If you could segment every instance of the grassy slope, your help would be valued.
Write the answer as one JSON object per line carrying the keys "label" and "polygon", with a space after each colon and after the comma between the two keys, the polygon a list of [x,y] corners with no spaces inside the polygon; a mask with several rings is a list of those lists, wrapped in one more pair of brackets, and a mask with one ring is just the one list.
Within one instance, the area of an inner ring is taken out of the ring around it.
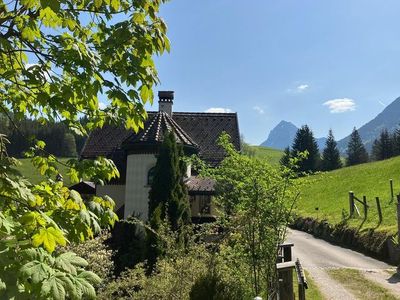
{"label": "grassy slope", "polygon": [[[369,228],[395,233],[397,225],[396,216],[396,199],[390,204],[390,196],[389,179],[393,179],[394,183],[394,195],[398,194],[400,190],[400,157],[396,157],[388,160],[369,163],[351,167],[344,168],[330,172],[310,176],[301,180],[305,183],[301,190],[301,198],[297,205],[297,211],[300,215],[309,216],[320,219],[326,219],[333,224],[339,223],[342,219],[342,210],[349,214],[348,192],[353,191],[358,198],[362,199],[363,195],[367,196],[367,201],[370,206],[367,221],[363,224],[362,229]],[[383,214],[383,223],[378,227],[378,219],[375,199],[376,195],[380,197]],[[349,221],[349,224],[354,227],[359,227],[362,222],[362,217]],[[362,216],[363,214],[362,206],[357,204]],[[319,211],[314,210],[319,206]]]}
{"label": "grassy slope", "polygon": [[282,150],[267,147],[259,146],[251,146],[251,149],[254,150],[255,157],[257,157],[261,159],[265,159],[273,165],[275,165],[279,164],[279,161],[283,154]]}
{"label": "grassy slope", "polygon": [[[20,159],[21,164],[22,165],[17,168],[21,173],[24,176],[33,183],[37,183],[45,179],[39,172],[32,164],[29,159]],[[70,181],[68,176],[66,175],[67,171],[66,167],[60,164],[59,166],[59,170],[60,172],[63,176],[65,185],[68,186],[70,185]],[[61,163],[62,162],[66,162],[69,158],[60,158]]]}

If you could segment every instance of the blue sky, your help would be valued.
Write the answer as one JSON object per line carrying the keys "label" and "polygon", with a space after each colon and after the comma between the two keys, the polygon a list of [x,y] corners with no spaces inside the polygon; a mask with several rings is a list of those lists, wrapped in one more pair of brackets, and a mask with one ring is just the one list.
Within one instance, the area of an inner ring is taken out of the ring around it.
{"label": "blue sky", "polygon": [[174,111],[205,111],[211,108],[220,108],[238,112],[240,131],[249,143],[258,144],[265,140],[270,130],[282,119],[293,122],[297,126],[308,124],[317,136],[325,136],[331,127],[338,140],[350,133],[353,126],[359,127],[379,113],[384,107],[400,95],[399,75],[400,69],[400,24],[398,20],[400,1],[395,0],[375,1],[361,0],[357,1],[265,0],[242,1],[238,0],[173,0],[163,5],[161,14],[168,25],[172,49],[170,54],[166,54],[156,59],[161,84],[156,90],[175,90]]}

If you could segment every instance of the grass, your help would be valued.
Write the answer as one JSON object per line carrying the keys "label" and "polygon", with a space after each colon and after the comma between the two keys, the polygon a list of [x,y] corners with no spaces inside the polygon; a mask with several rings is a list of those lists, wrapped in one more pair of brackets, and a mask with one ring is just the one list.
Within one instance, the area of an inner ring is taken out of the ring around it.
{"label": "grass", "polygon": [[[40,182],[40,181],[44,180],[44,176],[42,176],[39,172],[32,164],[30,160],[31,159],[20,159],[21,165],[16,168],[21,172],[21,174],[33,183],[35,184]],[[59,170],[62,175],[64,179],[64,183],[67,187],[68,186],[70,185],[70,181],[68,176],[66,175],[67,173],[67,167],[61,164],[58,164]],[[62,162],[66,162],[69,158],[60,158],[58,159]]]}
{"label": "grass", "polygon": [[[322,295],[319,289],[316,284],[311,278],[309,274],[306,270],[304,270],[307,281],[308,287],[305,294],[306,295],[306,299],[319,300],[323,300],[325,299]],[[294,270],[293,275],[293,286],[295,295],[295,299],[298,299],[298,282],[296,273]]]}
{"label": "grass", "polygon": [[[368,163],[310,176],[305,178],[299,179],[303,185],[301,188],[301,197],[297,204],[296,212],[300,215],[313,217],[319,219],[325,219],[332,224],[336,224],[342,221],[349,213],[349,208],[348,193],[352,190],[357,198],[361,199],[364,194],[367,198],[367,202],[370,207],[368,211],[368,217],[365,223],[363,223],[363,209],[362,205],[357,203],[361,216],[354,219],[350,219],[348,223],[351,227],[358,228],[362,225],[362,229],[373,228],[379,231],[383,231],[393,234],[397,232],[396,207],[396,199],[391,202],[389,179],[393,179],[394,191],[395,196],[400,190],[400,178],[399,174],[400,166],[400,157],[396,157],[387,160]],[[382,224],[378,224],[378,216],[375,197],[379,196],[383,215],[383,220]]]}
{"label": "grass", "polygon": [[362,274],[359,270],[349,269],[332,269],[328,270],[328,274],[337,281],[339,282],[349,291],[357,298],[362,299],[380,299],[393,300],[400,299],[396,297],[392,294],[386,289],[378,284],[366,278]]}
{"label": "grass", "polygon": [[282,150],[267,147],[259,146],[250,146],[252,151],[254,151],[254,156],[263,159],[267,160],[270,164],[274,165],[278,165],[281,158],[283,154]]}

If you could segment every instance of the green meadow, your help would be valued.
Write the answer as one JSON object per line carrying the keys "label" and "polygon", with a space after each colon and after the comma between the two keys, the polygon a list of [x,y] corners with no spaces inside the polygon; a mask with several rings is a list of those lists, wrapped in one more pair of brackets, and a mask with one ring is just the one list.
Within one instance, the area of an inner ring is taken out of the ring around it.
{"label": "green meadow", "polygon": [[270,164],[274,165],[278,165],[281,158],[283,154],[282,150],[267,147],[259,146],[251,146],[251,148],[254,152],[254,156],[263,159],[267,160]]}
{"label": "green meadow", "polygon": [[[29,159],[23,158],[25,159],[20,159],[21,165],[17,167],[17,168],[23,176],[30,180],[30,182],[34,183],[35,184],[45,179],[45,177],[41,175],[39,171],[34,167]],[[67,167],[61,164],[58,164],[58,166],[59,170],[63,177],[65,186],[69,186],[70,185],[70,181],[68,176],[66,175],[67,173]],[[64,163],[70,159],[71,158],[59,158],[60,162]]]}
{"label": "green meadow", "polygon": [[[321,220],[325,219],[332,224],[336,224],[346,219],[350,227],[360,228],[360,230],[373,228],[379,231],[385,231],[393,234],[397,232],[396,207],[396,196],[400,191],[400,157],[396,157],[388,160],[368,163],[350,167],[346,167],[338,170],[318,174],[299,179],[301,183],[301,195],[296,208],[296,213],[302,216],[308,216]],[[356,197],[360,199],[365,195],[369,206],[367,219],[363,223],[363,218],[364,214],[362,205],[356,201],[357,206],[361,216],[357,216],[348,220],[349,208],[349,191],[353,191]],[[378,214],[375,197],[379,196],[383,215],[383,222],[379,224]],[[395,198],[392,202],[389,180],[393,178],[394,192]]]}

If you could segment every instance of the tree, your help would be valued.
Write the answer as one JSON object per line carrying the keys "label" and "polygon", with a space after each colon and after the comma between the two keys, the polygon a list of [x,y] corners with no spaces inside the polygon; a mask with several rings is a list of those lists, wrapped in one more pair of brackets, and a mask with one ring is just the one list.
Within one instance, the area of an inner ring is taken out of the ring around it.
{"label": "tree", "polygon": [[[171,131],[164,136],[164,140],[160,148],[155,169],[154,177],[149,194],[149,207],[148,218],[150,222],[150,226],[157,231],[161,223],[165,221],[170,224],[172,230],[179,231],[182,225],[191,223],[190,209],[188,199],[188,194],[184,179],[186,172],[185,164],[183,160],[183,151],[182,146],[176,143],[175,134]],[[149,239],[149,261],[150,265],[154,263],[157,256],[163,252],[158,247],[157,237],[150,233]]]}
{"label": "tree", "polygon": [[77,153],[76,148],[75,138],[73,134],[67,132],[64,135],[62,146],[62,152],[64,157],[77,157]]}
{"label": "tree", "polygon": [[240,266],[240,262],[244,262],[247,272],[244,277],[251,282],[254,296],[259,295],[267,298],[275,292],[277,287],[276,266],[278,244],[285,240],[286,227],[289,221],[291,210],[297,198],[298,194],[293,175],[290,170],[274,168],[266,161],[238,153],[230,141],[230,137],[224,133],[219,140],[220,145],[225,149],[227,156],[218,168],[204,170],[201,174],[213,177],[216,181],[217,196],[215,200],[217,204],[221,209],[217,219],[218,224],[222,224],[229,234],[224,235],[225,239],[219,251],[237,262],[235,264]]}
{"label": "tree", "polygon": [[[44,125],[60,121],[76,133],[83,134],[107,123],[121,125],[136,131],[143,126],[143,121],[146,116],[144,104],[153,99],[152,88],[158,81],[153,57],[169,49],[165,23],[158,16],[159,7],[163,1],[96,0],[92,1],[74,0],[12,0],[7,2],[0,0],[0,112],[7,117],[13,127],[13,132],[19,133],[18,122],[28,115]],[[15,167],[19,162],[8,155],[6,149],[7,139],[1,134],[0,139],[0,241],[0,298],[56,299],[71,298],[95,298],[94,285],[101,279],[85,269],[87,262],[72,253],[61,253],[58,248],[63,247],[70,241],[82,241],[91,238],[103,228],[112,226],[117,218],[113,211],[114,203],[109,197],[95,197],[86,202],[74,191],[51,179],[58,173],[56,157],[45,149],[45,142],[35,139],[29,140],[29,154],[33,164],[43,176],[43,181],[35,185],[20,177]],[[73,183],[83,178],[89,178],[100,184],[120,175],[112,161],[101,157],[93,161],[72,159],[64,164]],[[99,97],[110,103],[106,109],[100,109]],[[86,125],[78,122],[81,115],[86,115],[89,121]],[[20,141],[29,139],[20,134]]]}
{"label": "tree", "polygon": [[301,153],[307,151],[308,155],[305,159],[299,161],[298,168],[298,172],[314,172],[318,170],[320,161],[320,156],[318,146],[316,141],[311,130],[307,125],[303,125],[297,132],[295,138],[293,142],[291,153],[292,157],[296,157]]}
{"label": "tree", "polygon": [[348,143],[346,165],[349,166],[364,163],[368,161],[368,154],[363,144],[358,132],[356,128],[354,127]]}
{"label": "tree", "polygon": [[338,150],[336,141],[335,141],[332,130],[330,128],[326,142],[325,147],[322,154],[322,158],[321,165],[323,170],[326,171],[334,170],[342,167],[339,150]]}
{"label": "tree", "polygon": [[284,150],[284,153],[279,162],[280,162],[280,165],[286,167],[290,167],[290,162],[291,154],[290,147],[286,147]]}
{"label": "tree", "polygon": [[393,155],[396,156],[400,155],[400,128],[395,128],[397,129],[393,132],[392,137],[393,151]]}
{"label": "tree", "polygon": [[394,154],[394,148],[396,136],[394,136],[392,140],[392,138],[387,129],[383,129],[380,134],[379,138],[374,141],[372,149],[372,154],[374,159],[377,160],[382,160],[387,159],[393,156]]}

